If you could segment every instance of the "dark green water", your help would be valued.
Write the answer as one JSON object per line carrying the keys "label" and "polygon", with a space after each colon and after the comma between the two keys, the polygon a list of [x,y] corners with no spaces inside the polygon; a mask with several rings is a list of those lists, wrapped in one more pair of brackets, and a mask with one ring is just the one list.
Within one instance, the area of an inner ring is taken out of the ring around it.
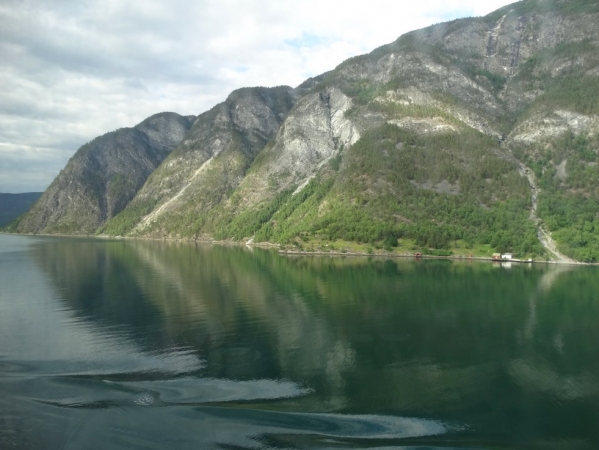
{"label": "dark green water", "polygon": [[107,449],[172,448],[183,449],[328,448],[430,449],[451,448],[502,449],[599,449],[599,269],[546,266],[497,267],[489,263],[314,257],[283,257],[268,251],[168,243],[0,236],[0,449]]}

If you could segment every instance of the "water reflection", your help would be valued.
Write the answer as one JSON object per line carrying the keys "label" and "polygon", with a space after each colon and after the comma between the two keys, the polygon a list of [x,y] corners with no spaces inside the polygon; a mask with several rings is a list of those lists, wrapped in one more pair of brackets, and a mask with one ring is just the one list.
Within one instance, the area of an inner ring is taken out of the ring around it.
{"label": "water reflection", "polygon": [[[271,251],[159,242],[41,239],[12,246],[11,252],[0,252],[1,275],[0,388],[27,402],[0,402],[8,430],[15,430],[26,416],[46,417],[60,431],[84,420],[72,437],[60,443],[75,447],[100,433],[114,449],[130,445],[163,446],[167,443],[185,446],[260,448],[264,446],[326,448],[328,439],[338,439],[339,446],[479,448],[482,441],[491,445],[541,447],[550,440],[558,448],[594,448],[599,441],[595,425],[598,418],[599,365],[597,361],[599,302],[595,295],[599,282],[594,268],[559,271],[552,267],[515,265],[509,270],[495,270],[492,265],[441,261],[398,261],[361,258],[283,257]],[[27,282],[14,283],[24,273],[28,274]],[[1,431],[0,444],[12,441]],[[81,414],[95,417],[92,427]],[[34,434],[48,428],[38,424]],[[22,375],[33,377],[24,384]]]}

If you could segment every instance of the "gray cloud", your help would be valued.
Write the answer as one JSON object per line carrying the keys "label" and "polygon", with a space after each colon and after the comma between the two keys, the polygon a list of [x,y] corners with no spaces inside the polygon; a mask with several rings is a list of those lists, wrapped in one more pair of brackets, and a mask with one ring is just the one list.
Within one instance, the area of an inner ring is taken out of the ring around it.
{"label": "gray cloud", "polygon": [[244,86],[298,85],[306,78],[331,69],[348,57],[369,51],[396,38],[407,31],[433,23],[465,15],[481,15],[509,2],[502,0],[480,3],[473,0],[462,0],[447,4],[441,0],[424,0],[410,4],[393,0],[372,0],[355,4],[333,0],[306,0],[295,2],[244,0],[204,0],[200,2],[169,0],[122,1],[118,0],[4,0],[0,5],[0,122],[0,192],[19,192],[45,189],[79,146],[97,136],[117,128],[134,125],[150,115],[162,111],[174,111],[184,114],[199,114],[221,101],[234,89]]}

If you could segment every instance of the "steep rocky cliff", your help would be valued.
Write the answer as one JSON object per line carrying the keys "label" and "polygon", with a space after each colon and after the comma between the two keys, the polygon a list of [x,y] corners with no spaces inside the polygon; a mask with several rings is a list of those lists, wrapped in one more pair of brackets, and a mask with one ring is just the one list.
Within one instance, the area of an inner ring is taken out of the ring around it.
{"label": "steep rocky cliff", "polygon": [[154,172],[126,208],[99,230],[104,234],[268,241],[323,250],[347,241],[391,249],[399,239],[413,249],[468,253],[479,248],[564,258],[551,238],[552,234],[562,252],[577,259],[599,260],[599,222],[595,223],[599,205],[598,127],[599,123],[599,2],[586,0],[527,0],[509,5],[485,17],[461,19],[412,32],[367,54],[349,59],[331,71],[307,81],[297,88],[253,88],[236,91],[223,103],[201,115],[175,151]]}
{"label": "steep rocky cliff", "polygon": [[123,128],[97,138],[81,147],[33,207],[12,229],[18,232],[46,233],[85,234],[94,233],[104,222],[122,210],[130,201],[149,176],[172,150],[176,146],[181,142],[193,122],[194,117],[184,117],[174,113],[160,113],[149,118],[132,128]]}
{"label": "steep rocky cliff", "polygon": [[296,101],[298,93],[290,87],[283,86],[274,88],[246,88],[235,91],[222,103],[200,115],[181,144],[152,175],[126,210],[106,225],[102,232],[113,234],[131,233],[137,235],[189,237],[196,234],[207,217],[207,213],[227,199],[240,183],[256,156],[277,131],[279,127]]}

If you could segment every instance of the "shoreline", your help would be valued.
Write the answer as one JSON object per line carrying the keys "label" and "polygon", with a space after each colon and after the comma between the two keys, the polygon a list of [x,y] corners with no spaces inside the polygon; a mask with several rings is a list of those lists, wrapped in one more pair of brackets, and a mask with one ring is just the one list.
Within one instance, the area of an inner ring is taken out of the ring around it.
{"label": "shoreline", "polygon": [[460,255],[439,256],[435,255],[425,255],[417,256],[413,254],[397,253],[374,253],[340,252],[325,252],[319,251],[311,252],[307,252],[291,250],[279,250],[279,254],[283,255],[298,256],[310,256],[314,255],[319,256],[346,256],[357,257],[398,258],[419,260],[428,259],[489,262],[508,265],[513,263],[520,264],[545,264],[575,266],[598,266],[599,263],[595,263],[577,262],[573,263],[556,261],[540,260],[522,260],[518,259],[504,260],[497,260],[490,257],[473,256],[471,257]]}
{"label": "shoreline", "polygon": [[513,263],[520,264],[548,264],[564,266],[599,266],[599,263],[554,261],[546,260],[524,260],[518,259],[498,260],[491,257],[477,256],[453,255],[443,256],[409,253],[379,252],[370,253],[349,251],[311,251],[282,249],[280,244],[266,242],[262,243],[222,240],[216,240],[208,238],[188,239],[142,237],[95,235],[40,234],[10,233],[2,231],[0,234],[16,236],[39,237],[50,237],[86,239],[121,240],[161,241],[166,242],[195,243],[228,246],[269,249],[277,249],[277,253],[281,255],[298,256],[362,257],[391,258],[398,258],[420,260],[427,259],[492,262],[500,265]]}

